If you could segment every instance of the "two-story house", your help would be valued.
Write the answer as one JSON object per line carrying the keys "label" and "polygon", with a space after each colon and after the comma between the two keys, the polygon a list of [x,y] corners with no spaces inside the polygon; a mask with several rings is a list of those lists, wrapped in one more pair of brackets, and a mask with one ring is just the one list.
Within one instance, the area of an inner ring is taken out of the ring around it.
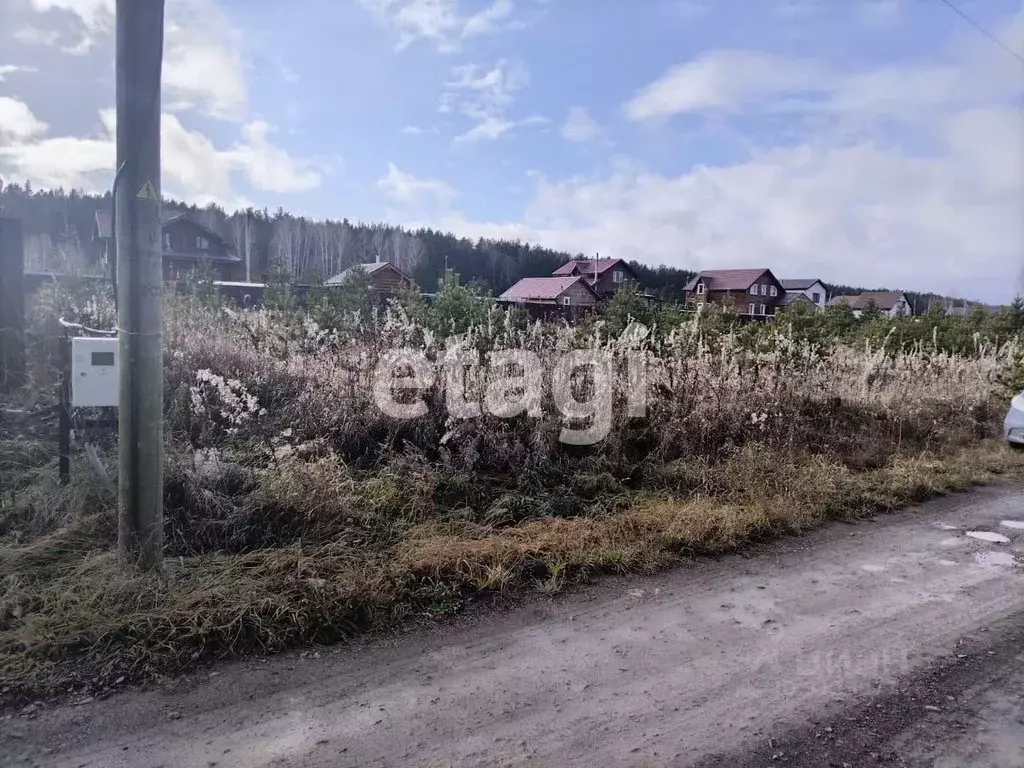
{"label": "two-story house", "polygon": [[780,282],[768,268],[756,269],[703,270],[686,285],[687,303],[698,306],[707,303],[729,306],[742,315],[756,317],[773,316],[785,295],[785,290]]}
{"label": "two-story house", "polygon": [[[188,214],[164,210],[161,214],[161,240],[164,274],[166,280],[182,281],[189,273],[198,269],[203,262],[210,264],[215,279],[223,281],[244,281],[246,277],[244,263],[224,237],[197,221]],[[113,237],[111,212],[107,210],[98,210],[95,215],[93,238],[100,242],[101,254],[108,263],[113,263]]]}
{"label": "two-story house", "polygon": [[578,259],[567,262],[553,272],[551,276],[558,277],[580,276],[584,278],[601,301],[605,301],[613,296],[618,289],[628,282],[639,282],[637,274],[629,264],[622,259]]}
{"label": "two-story house", "polygon": [[[781,282],[787,295],[801,295],[806,297],[814,307],[820,310],[825,309],[828,296],[826,286],[818,279],[782,279]],[[787,304],[792,303],[796,299],[790,299]]]}

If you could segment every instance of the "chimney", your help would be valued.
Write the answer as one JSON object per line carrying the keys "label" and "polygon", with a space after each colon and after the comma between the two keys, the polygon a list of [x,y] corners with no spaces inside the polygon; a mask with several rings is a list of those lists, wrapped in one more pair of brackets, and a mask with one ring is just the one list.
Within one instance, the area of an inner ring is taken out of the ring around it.
{"label": "chimney", "polygon": [[378,264],[383,263],[383,261],[382,254],[378,251],[376,255],[375,262]]}
{"label": "chimney", "polygon": [[595,253],[594,268],[593,284],[596,285],[598,278],[598,268],[599,252]]}

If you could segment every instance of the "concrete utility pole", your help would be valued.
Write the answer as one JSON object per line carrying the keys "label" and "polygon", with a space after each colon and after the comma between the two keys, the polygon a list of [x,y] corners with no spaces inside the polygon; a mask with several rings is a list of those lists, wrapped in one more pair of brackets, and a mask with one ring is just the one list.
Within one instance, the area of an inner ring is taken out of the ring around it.
{"label": "concrete utility pole", "polygon": [[161,77],[164,24],[164,0],[116,0],[116,59],[117,161],[119,173],[115,194],[118,312],[120,365],[119,417],[119,524],[118,547],[122,557],[145,568],[158,568],[163,558],[163,459],[162,264],[160,208],[160,155]]}

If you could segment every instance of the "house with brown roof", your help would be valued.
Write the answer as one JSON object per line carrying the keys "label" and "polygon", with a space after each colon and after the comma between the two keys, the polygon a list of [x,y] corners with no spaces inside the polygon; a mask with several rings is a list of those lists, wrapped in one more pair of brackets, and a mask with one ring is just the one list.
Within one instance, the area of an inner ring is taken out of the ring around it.
{"label": "house with brown roof", "polygon": [[347,269],[325,281],[325,285],[335,287],[343,285],[355,274],[357,270],[361,270],[368,278],[371,291],[380,297],[388,297],[397,295],[405,291],[418,289],[413,279],[395,265],[386,261],[379,260],[375,262],[356,265]]}
{"label": "house with brown roof", "polygon": [[705,270],[696,275],[686,286],[687,305],[699,306],[709,302],[730,307],[742,315],[754,317],[764,317],[773,316],[785,295],[785,290],[780,282],[768,268],[746,269]]}
{"label": "house with brown roof", "polygon": [[563,314],[576,315],[596,307],[599,302],[599,297],[587,278],[580,275],[565,275],[561,276],[523,278],[499,296],[498,301],[504,304],[520,306],[538,316],[558,313]]}
{"label": "house with brown roof", "polygon": [[853,311],[854,316],[859,318],[872,305],[885,315],[889,317],[910,316],[913,312],[909,301],[904,293],[896,291],[868,291],[855,296],[836,296],[828,302],[828,306],[833,306],[837,304],[844,304],[850,307]]}
{"label": "house with brown roof", "polygon": [[[216,279],[224,281],[246,281],[244,260],[234,253],[234,249],[223,236],[195,220],[187,213],[179,213],[168,210],[161,212],[161,241],[165,280],[182,280],[204,262],[209,263]],[[113,264],[113,252],[114,244],[111,211],[105,209],[96,211],[92,239],[99,241],[102,255],[109,264]]]}
{"label": "house with brown roof", "polygon": [[585,278],[596,295],[603,301],[611,298],[618,289],[629,282],[639,282],[637,274],[629,264],[622,259],[599,259],[579,259],[570,261],[562,265],[551,274],[555,277],[562,277],[579,276]]}

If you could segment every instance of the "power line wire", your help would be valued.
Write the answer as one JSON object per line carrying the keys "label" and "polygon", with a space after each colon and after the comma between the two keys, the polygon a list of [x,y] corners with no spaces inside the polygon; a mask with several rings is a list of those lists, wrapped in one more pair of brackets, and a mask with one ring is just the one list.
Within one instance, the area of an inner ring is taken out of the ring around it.
{"label": "power line wire", "polygon": [[1024,57],[1012,49],[996,36],[965,13],[950,0],[938,0],[969,23],[998,46],[1024,64]]}

